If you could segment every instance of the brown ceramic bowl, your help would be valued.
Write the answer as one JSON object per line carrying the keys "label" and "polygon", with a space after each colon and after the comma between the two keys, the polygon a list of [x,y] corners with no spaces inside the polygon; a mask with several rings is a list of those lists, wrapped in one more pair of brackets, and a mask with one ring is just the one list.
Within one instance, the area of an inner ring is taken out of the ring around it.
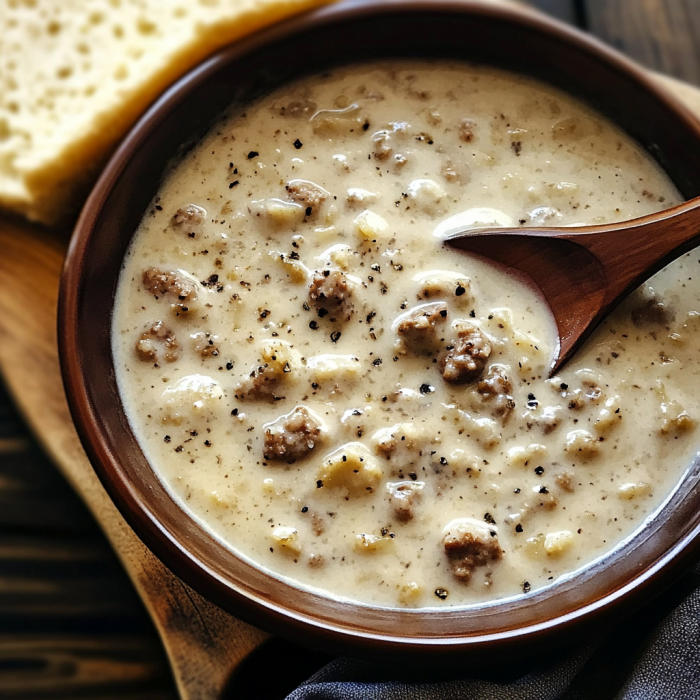
{"label": "brown ceramic bowl", "polygon": [[130,428],[118,394],[110,345],[111,312],[122,258],[170,160],[205,133],[211,122],[229,103],[249,101],[287,81],[332,64],[383,57],[450,57],[495,65],[536,76],[583,98],[625,129],[657,159],[687,199],[700,194],[700,123],[635,65],[593,39],[544,18],[497,6],[462,1],[379,0],[332,6],[284,23],[218,53],[167,91],[133,129],[109,163],[84,208],[72,240],[63,275],[59,313],[59,339],[64,380],[74,419],[86,451],[105,486],[129,524],[164,563],[194,588],[229,611],[261,627],[337,653],[414,656],[425,663],[459,658],[462,664],[513,653],[527,653],[576,638],[647,601],[694,561],[700,548],[700,467],[694,463],[656,517],[599,563],[572,578],[510,601],[461,609],[396,611],[337,601],[300,590],[250,564],[226,548],[181,510],[150,468]]}

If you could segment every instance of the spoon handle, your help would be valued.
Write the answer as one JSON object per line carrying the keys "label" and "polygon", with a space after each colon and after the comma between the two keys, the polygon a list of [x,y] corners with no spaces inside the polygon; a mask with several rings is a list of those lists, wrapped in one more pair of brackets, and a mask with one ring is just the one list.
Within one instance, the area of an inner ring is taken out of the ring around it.
{"label": "spoon handle", "polygon": [[644,217],[611,225],[552,230],[546,231],[546,235],[573,242],[583,247],[596,257],[603,269],[606,280],[606,292],[601,304],[601,312],[605,313],[607,309],[669,263],[700,244],[700,198],[696,198],[673,208]]}

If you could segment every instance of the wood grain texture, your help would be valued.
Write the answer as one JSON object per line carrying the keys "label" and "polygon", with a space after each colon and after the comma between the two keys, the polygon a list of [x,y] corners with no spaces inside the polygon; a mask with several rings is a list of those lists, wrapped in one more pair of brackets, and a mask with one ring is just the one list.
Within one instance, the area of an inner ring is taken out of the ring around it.
{"label": "wood grain texture", "polygon": [[700,86],[700,2],[696,0],[585,0],[585,20],[588,29],[599,37],[646,66]]}
{"label": "wood grain texture", "polygon": [[88,511],[28,433],[4,389],[0,383],[0,697],[37,700],[78,696],[95,700],[137,698],[144,700],[174,700],[176,695],[163,650],[142,605],[121,566]]}
{"label": "wood grain texture", "polygon": [[139,540],[120,515],[102,487],[84,453],[71,421],[62,386],[56,345],[56,307],[60,272],[65,250],[65,242],[46,232],[18,222],[2,221],[0,226],[0,364],[5,380],[28,423],[75,490],[81,495],[107,535],[150,613],[163,640],[181,696],[187,700],[209,700],[220,695],[233,668],[253,649],[266,639],[267,635],[229,615],[205,600],[168,571]]}

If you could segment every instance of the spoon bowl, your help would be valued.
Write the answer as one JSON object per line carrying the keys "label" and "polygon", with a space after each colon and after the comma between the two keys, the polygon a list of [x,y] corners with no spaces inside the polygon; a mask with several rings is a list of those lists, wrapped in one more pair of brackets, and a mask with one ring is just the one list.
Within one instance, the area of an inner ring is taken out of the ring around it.
{"label": "spoon bowl", "polygon": [[558,338],[550,367],[551,377],[570,359],[607,315],[631,292],[650,277],[675,259],[700,244],[700,198],[695,198],[678,206],[640,218],[616,223],[581,227],[541,228],[492,228],[462,231],[450,235],[445,241],[448,245],[495,261],[526,276],[541,292],[553,315],[557,326]]}

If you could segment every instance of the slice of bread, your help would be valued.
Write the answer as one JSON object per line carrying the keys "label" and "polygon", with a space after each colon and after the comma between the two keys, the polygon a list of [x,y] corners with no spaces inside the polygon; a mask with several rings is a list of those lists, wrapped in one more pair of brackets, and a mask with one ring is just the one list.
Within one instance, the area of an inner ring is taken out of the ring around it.
{"label": "slice of bread", "polygon": [[88,189],[111,151],[148,105],[171,83],[214,51],[231,42],[293,14],[330,1],[323,0],[3,0],[0,15],[0,206],[50,226],[70,219],[81,205]]}

